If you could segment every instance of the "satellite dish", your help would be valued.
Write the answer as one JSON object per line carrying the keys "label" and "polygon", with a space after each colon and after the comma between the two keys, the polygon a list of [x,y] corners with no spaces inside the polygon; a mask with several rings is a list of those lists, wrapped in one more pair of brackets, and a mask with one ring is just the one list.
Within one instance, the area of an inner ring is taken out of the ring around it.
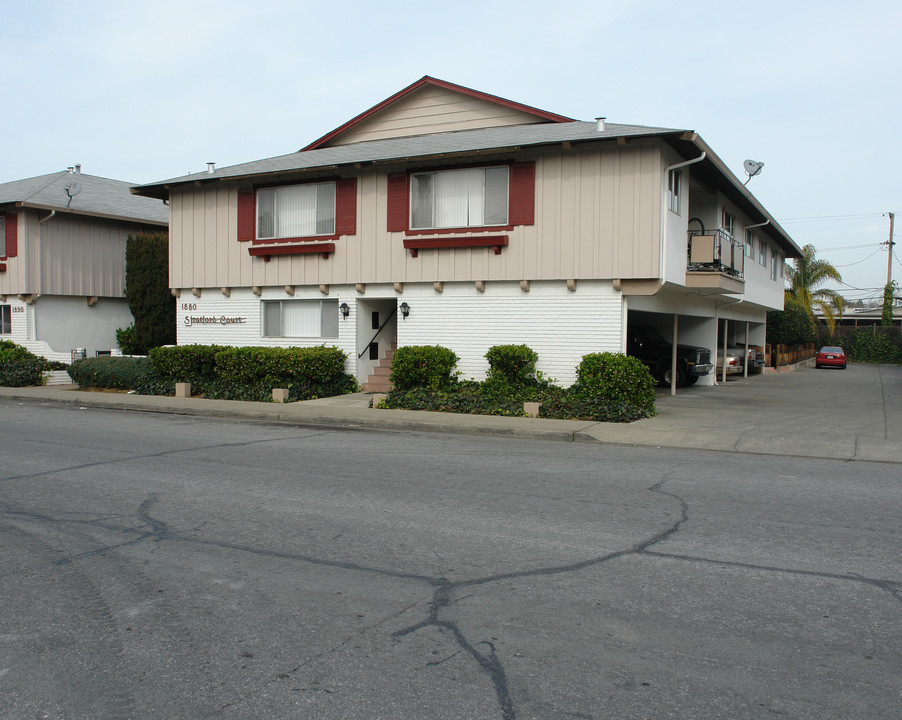
{"label": "satellite dish", "polygon": [[65,186],[65,191],[69,198],[67,205],[67,208],[71,203],[72,199],[81,191],[80,183],[74,182]]}
{"label": "satellite dish", "polygon": [[744,161],[743,166],[745,171],[749,176],[745,184],[748,184],[752,177],[754,177],[760,173],[764,166],[764,163],[748,159]]}

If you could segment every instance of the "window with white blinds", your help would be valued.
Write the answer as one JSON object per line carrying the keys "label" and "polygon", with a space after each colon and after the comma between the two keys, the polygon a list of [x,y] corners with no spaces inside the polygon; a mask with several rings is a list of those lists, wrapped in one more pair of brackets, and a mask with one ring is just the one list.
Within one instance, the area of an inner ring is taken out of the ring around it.
{"label": "window with white blinds", "polygon": [[506,165],[501,167],[476,168],[412,174],[411,179],[411,209],[410,228],[415,229],[446,228],[507,225],[508,221],[508,197],[509,169]]}
{"label": "window with white blinds", "polygon": [[273,239],[335,234],[335,182],[322,183],[259,189],[257,193],[257,239]]}
{"label": "window with white blinds", "polygon": [[338,300],[297,300],[263,301],[264,336],[269,337],[307,338],[314,337],[338,337]]}

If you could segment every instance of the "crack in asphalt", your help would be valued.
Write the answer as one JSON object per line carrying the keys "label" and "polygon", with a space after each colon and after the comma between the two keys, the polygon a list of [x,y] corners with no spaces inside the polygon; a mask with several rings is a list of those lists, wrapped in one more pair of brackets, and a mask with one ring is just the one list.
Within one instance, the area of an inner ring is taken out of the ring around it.
{"label": "crack in asphalt", "polygon": [[[152,515],[152,507],[160,502],[158,496],[153,492],[139,505],[134,515],[147,529],[123,528],[109,522],[109,516],[99,519],[56,518],[32,512],[15,512],[6,506],[1,514],[43,522],[58,522],[92,525],[106,529],[140,533],[137,537],[125,542],[98,548],[56,560],[55,564],[65,564],[81,557],[100,555],[150,539],[157,541],[169,540],[236,551],[263,557],[276,558],[357,572],[364,572],[390,578],[421,582],[434,588],[426,618],[392,633],[392,637],[401,638],[429,627],[437,628],[440,633],[450,635],[459,649],[441,661],[427,663],[427,666],[441,664],[462,653],[470,656],[492,682],[502,720],[518,720],[504,665],[493,643],[487,640],[471,641],[456,621],[442,618],[442,613],[464,597],[455,596],[461,590],[509,580],[553,576],[596,567],[625,556],[640,555],[680,561],[704,563],[867,584],[887,592],[902,603],[902,583],[850,574],[829,573],[660,552],[650,549],[675,535],[689,519],[689,505],[681,496],[663,489],[666,478],[646,488],[650,492],[667,497],[680,505],[680,517],[669,526],[627,548],[573,563],[490,575],[458,581],[422,574],[401,572],[285,551],[270,550],[224,541],[190,537],[170,529],[168,524]],[[417,605],[418,601],[351,635],[337,645],[309,658],[269,681],[270,684],[291,676],[316,659],[334,653],[354,638],[408,612]],[[263,691],[262,687],[229,702],[206,716],[213,717]]]}
{"label": "crack in asphalt", "polygon": [[304,440],[336,432],[334,429],[315,433],[277,438],[264,438],[241,442],[220,443],[167,450],[154,453],[136,454],[99,461],[66,466],[58,469],[20,475],[0,477],[0,482],[46,478],[55,475],[85,469],[115,465],[119,463],[163,457],[206,450],[225,448],[247,447],[258,444],[267,444],[292,440]]}

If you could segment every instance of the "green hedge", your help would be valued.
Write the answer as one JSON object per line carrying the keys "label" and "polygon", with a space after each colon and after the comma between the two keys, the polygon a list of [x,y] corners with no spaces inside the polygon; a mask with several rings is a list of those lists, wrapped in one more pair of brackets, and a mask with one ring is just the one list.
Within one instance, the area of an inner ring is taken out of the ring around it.
{"label": "green hedge", "polygon": [[216,376],[216,354],[227,348],[216,345],[184,345],[169,347],[157,347],[149,350],[148,355],[151,371],[161,378],[171,379],[175,382],[187,382],[197,378],[211,378]]}
{"label": "green hedge", "polygon": [[450,388],[453,383],[452,372],[459,358],[452,350],[439,346],[404,346],[396,350],[393,359],[390,380],[395,390],[409,390],[419,388],[438,390]]}
{"label": "green hedge", "polygon": [[49,365],[45,359],[34,355],[24,348],[11,341],[3,340],[0,344],[0,386],[13,387],[38,386],[44,384],[44,372],[49,369]]}
{"label": "green hedge", "polygon": [[902,363],[902,349],[890,335],[885,333],[875,333],[870,328],[857,330],[854,334],[851,346],[848,350],[849,356],[852,361],[874,363],[891,363],[895,364]]}
{"label": "green hedge", "polygon": [[639,359],[618,353],[605,353],[589,354],[583,357],[577,369],[577,383],[573,390],[574,394],[600,400],[616,405],[633,406],[643,413],[655,415],[655,381],[648,368]]}
{"label": "green hedge", "polygon": [[816,341],[817,333],[815,321],[807,310],[790,298],[786,298],[783,311],[771,311],[767,312],[766,328],[767,342],[773,344],[783,344],[790,345],[812,343]]}
{"label": "green hedge", "polygon": [[209,398],[255,401],[271,401],[273,387],[288,388],[290,402],[353,392],[357,390],[356,380],[342,371],[347,355],[338,348],[321,346],[306,348],[256,347],[236,347],[189,345],[151,349],[149,356],[149,370],[138,384],[137,391],[142,394],[159,395],[173,395],[176,382],[189,382],[192,386],[192,393]]}
{"label": "green hedge", "polygon": [[68,372],[73,381],[81,387],[88,387],[110,389],[136,389],[148,370],[149,364],[147,358],[133,357],[116,357],[102,356],[94,358],[87,358],[74,361],[68,368]]}
{"label": "green hedge", "polygon": [[284,383],[299,382],[311,382],[317,380],[329,380],[342,372],[347,355],[336,347],[317,346],[304,348],[229,347],[222,350],[215,355],[216,374],[222,381],[250,384],[260,382],[280,382]]}

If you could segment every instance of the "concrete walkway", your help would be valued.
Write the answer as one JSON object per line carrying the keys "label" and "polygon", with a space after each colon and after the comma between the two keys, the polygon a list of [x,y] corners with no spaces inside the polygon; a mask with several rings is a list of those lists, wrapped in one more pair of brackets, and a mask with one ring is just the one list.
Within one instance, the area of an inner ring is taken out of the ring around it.
{"label": "concrete walkway", "polygon": [[371,394],[364,393],[286,404],[148,396],[107,392],[91,392],[59,387],[23,388],[0,388],[0,401],[60,403],[75,406],[214,417],[314,426],[504,436],[517,438],[687,448],[821,458],[902,463],[902,366],[853,364],[847,370],[802,368],[796,372],[761,375],[728,381],[713,387],[697,386],[680,391],[675,397],[662,391],[657,398],[658,416],[628,424],[486,416],[370,408]]}

